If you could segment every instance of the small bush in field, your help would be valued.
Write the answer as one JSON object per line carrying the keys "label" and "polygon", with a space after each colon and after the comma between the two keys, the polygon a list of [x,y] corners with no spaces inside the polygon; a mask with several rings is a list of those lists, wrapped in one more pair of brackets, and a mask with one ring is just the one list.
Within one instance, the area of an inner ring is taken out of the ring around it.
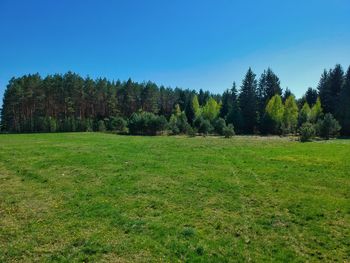
{"label": "small bush in field", "polygon": [[235,135],[234,128],[235,127],[231,124],[228,124],[227,126],[223,128],[223,134],[225,138],[230,138]]}
{"label": "small bush in field", "polygon": [[304,123],[303,123],[299,130],[300,134],[300,141],[305,142],[310,140],[315,137],[316,132],[315,131],[314,125],[308,122]]}
{"label": "small bush in field", "polygon": [[333,116],[332,114],[328,113],[326,114],[325,114],[324,118],[320,120],[318,120],[317,125],[317,133],[319,136],[328,140],[329,138],[334,137],[338,134],[341,128],[338,122]]}

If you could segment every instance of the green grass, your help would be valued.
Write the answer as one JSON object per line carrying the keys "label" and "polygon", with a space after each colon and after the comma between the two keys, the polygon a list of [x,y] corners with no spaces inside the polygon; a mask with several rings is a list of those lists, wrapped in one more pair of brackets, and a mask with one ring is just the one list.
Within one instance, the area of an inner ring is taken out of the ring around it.
{"label": "green grass", "polygon": [[60,262],[91,261],[132,262],[175,262],[179,261],[198,262],[276,261],[285,262],[323,261],[342,262],[350,260],[350,140],[337,140],[302,143],[281,138],[237,137],[230,139],[207,137],[136,137],[97,133],[68,133],[58,134],[0,135],[0,262],[23,261]]}

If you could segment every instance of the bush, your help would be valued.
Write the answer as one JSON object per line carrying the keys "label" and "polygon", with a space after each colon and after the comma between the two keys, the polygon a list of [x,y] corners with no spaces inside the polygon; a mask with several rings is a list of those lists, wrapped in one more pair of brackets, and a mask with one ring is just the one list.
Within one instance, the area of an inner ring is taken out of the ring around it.
{"label": "bush", "polygon": [[230,138],[235,135],[234,128],[235,127],[231,124],[229,124],[223,128],[223,134],[225,137],[226,138]]}
{"label": "bush", "polygon": [[332,114],[328,113],[326,114],[325,114],[324,118],[318,121],[317,124],[317,132],[319,136],[328,140],[329,138],[334,137],[338,134],[341,128],[341,127],[338,122],[333,116]]}
{"label": "bush", "polygon": [[111,117],[109,120],[108,126],[108,130],[120,132],[124,133],[127,132],[127,121],[120,117],[114,116],[116,117]]}
{"label": "bush", "polygon": [[197,127],[198,132],[204,135],[206,135],[210,133],[213,129],[213,128],[210,122],[202,117],[201,115],[194,120],[194,125],[196,129]]}
{"label": "bush", "polygon": [[171,115],[169,123],[169,128],[172,134],[184,134],[188,133],[188,132],[191,127],[188,122],[187,119],[185,112],[181,112],[179,115],[173,114]]}
{"label": "bush", "polygon": [[76,130],[76,126],[75,119],[72,117],[68,117],[64,119],[60,124],[60,129],[58,130],[65,132],[75,132]]}
{"label": "bush", "polygon": [[226,123],[224,119],[222,118],[218,118],[213,121],[213,125],[214,129],[217,134],[222,135],[224,134],[224,130],[226,127]]}
{"label": "bush", "polygon": [[51,117],[49,117],[48,120],[48,126],[49,132],[56,132],[57,130],[57,124],[55,119]]}
{"label": "bush", "polygon": [[177,122],[177,118],[175,114],[172,114],[169,121],[169,129],[171,132],[171,133],[175,135],[180,133],[180,132]]}
{"label": "bush", "polygon": [[303,123],[299,130],[300,134],[300,141],[305,142],[311,140],[313,138],[314,138],[316,132],[315,131],[314,125],[308,122],[304,122],[306,123]]}
{"label": "bush", "polygon": [[102,132],[105,131],[106,131],[106,129],[105,122],[103,120],[99,120],[98,123],[98,131]]}
{"label": "bush", "polygon": [[189,129],[187,131],[188,136],[191,137],[195,137],[197,132],[197,130],[193,128],[190,126],[189,125]]}
{"label": "bush", "polygon": [[134,113],[131,117],[129,121],[128,128],[129,126],[129,131],[131,134],[148,135],[156,135],[157,133],[165,130],[167,126],[167,121],[165,117],[163,116],[158,116],[152,113],[146,112],[142,112],[140,113]]}

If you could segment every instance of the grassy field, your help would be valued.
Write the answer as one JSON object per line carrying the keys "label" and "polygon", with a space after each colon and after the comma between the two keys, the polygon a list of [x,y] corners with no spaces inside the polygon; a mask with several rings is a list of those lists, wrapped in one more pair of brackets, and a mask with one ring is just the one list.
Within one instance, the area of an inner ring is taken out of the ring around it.
{"label": "grassy field", "polygon": [[324,261],[350,261],[350,140],[337,140],[302,143],[281,138],[237,137],[230,139],[207,137],[136,137],[97,133],[67,133],[58,134],[0,135],[0,262],[23,261],[60,261],[64,262],[87,261],[130,262],[183,262],[247,262],[276,261],[285,262]]}

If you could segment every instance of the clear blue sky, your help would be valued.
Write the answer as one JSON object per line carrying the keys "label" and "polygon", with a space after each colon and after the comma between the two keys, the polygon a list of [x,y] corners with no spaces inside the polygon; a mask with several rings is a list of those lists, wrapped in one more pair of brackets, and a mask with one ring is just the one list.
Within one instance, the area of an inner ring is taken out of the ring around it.
{"label": "clear blue sky", "polygon": [[280,78],[283,89],[288,86],[297,96],[301,96],[308,86],[315,87],[324,68],[333,67],[337,62],[346,67],[350,64],[350,0],[293,0],[288,1],[272,0],[261,1],[205,0],[177,1],[131,0],[120,1],[64,0],[57,1],[43,0],[20,1],[12,0],[0,0],[0,100],[7,83],[11,77],[38,72],[43,75],[50,73],[63,73],[69,70],[93,77],[104,76],[110,79],[126,79],[130,77],[136,81],[151,80],[160,84],[200,90],[200,88],[214,92],[221,92],[235,81],[240,85],[243,76],[250,65],[259,77],[263,69],[270,66]]}

